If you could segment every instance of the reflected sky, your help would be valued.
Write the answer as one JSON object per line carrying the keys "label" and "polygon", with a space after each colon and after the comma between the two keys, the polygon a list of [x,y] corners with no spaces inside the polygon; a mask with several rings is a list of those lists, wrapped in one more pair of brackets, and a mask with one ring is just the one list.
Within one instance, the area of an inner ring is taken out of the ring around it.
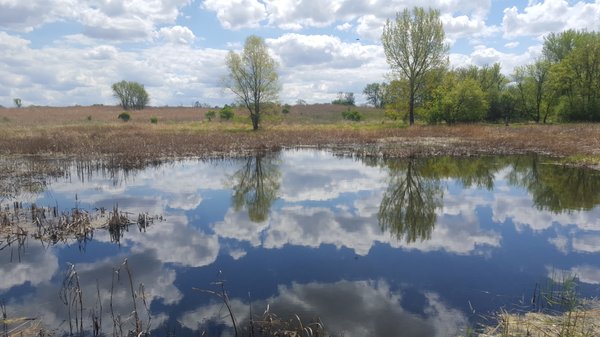
{"label": "reflected sky", "polygon": [[[76,206],[89,209],[118,207],[133,214],[147,213],[164,217],[143,231],[130,227],[116,245],[107,230],[97,230],[83,248],[74,239],[66,244],[46,245],[30,237],[23,246],[7,245],[7,238],[0,238],[0,298],[7,306],[8,316],[41,316],[47,325],[59,327],[66,318],[66,308],[57,298],[68,264],[74,264],[83,285],[84,307],[91,310],[100,303],[109,308],[111,288],[116,312],[129,313],[133,304],[122,277],[115,288],[115,275],[127,259],[135,284],[143,283],[152,316],[150,322],[157,334],[204,329],[215,335],[231,335],[231,325],[219,300],[191,288],[209,288],[214,280],[224,278],[239,322],[248,319],[250,301],[261,313],[267,305],[280,316],[296,314],[307,317],[320,317],[330,332],[347,336],[390,336],[402,322],[404,336],[444,336],[499,308],[527,303],[537,284],[547,282],[557,270],[578,275],[583,295],[600,296],[600,176],[598,172],[554,166],[542,157],[497,157],[388,160],[347,158],[316,150],[291,150],[246,158],[217,161],[184,160],[127,172],[88,169],[85,173],[74,164],[63,178],[50,178],[39,191],[28,190],[21,200],[68,210]],[[105,332],[112,331],[112,320],[107,317],[103,322]]]}

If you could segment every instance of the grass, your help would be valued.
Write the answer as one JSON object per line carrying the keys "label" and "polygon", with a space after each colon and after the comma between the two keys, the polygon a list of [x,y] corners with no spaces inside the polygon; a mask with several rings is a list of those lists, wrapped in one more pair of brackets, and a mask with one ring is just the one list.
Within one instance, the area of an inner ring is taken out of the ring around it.
{"label": "grass", "polygon": [[[546,287],[542,289],[537,287],[534,296],[535,310],[523,313],[513,313],[503,310],[496,316],[497,324],[486,328],[477,336],[482,337],[593,337],[600,336],[600,303],[596,300],[584,300],[577,294],[578,282],[576,276],[562,273],[562,275],[553,274],[551,280]],[[553,280],[558,277],[558,280]]]}
{"label": "grass", "polygon": [[[119,107],[101,106],[85,107],[0,109],[0,126],[3,136],[0,140],[0,155],[45,155],[55,157],[73,156],[80,158],[104,156],[130,159],[134,161],[194,156],[200,157],[242,154],[258,150],[273,150],[288,147],[323,147],[365,155],[374,155],[391,157],[449,155],[506,154],[533,152],[560,157],[569,164],[600,167],[600,124],[575,124],[549,125],[521,124],[508,126],[488,124],[445,125],[431,126],[418,125],[411,127],[386,119],[381,109],[356,107],[364,119],[359,122],[343,121],[342,114],[348,107],[325,104],[292,106],[287,114],[263,114],[261,130],[253,133],[247,113],[238,109],[231,121],[207,120],[205,116],[210,109],[192,108],[151,108],[131,112],[131,120],[125,124],[115,118],[122,111]],[[153,117],[161,121],[157,124],[147,123]]]}

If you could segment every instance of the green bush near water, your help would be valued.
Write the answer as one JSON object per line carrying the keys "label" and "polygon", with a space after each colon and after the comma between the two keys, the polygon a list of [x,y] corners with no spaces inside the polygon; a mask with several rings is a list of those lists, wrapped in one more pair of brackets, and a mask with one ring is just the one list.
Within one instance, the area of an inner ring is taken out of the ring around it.
{"label": "green bush near water", "polygon": [[123,113],[119,114],[117,118],[123,121],[124,122],[125,122],[129,121],[131,117],[129,113],[127,112],[121,112]]}

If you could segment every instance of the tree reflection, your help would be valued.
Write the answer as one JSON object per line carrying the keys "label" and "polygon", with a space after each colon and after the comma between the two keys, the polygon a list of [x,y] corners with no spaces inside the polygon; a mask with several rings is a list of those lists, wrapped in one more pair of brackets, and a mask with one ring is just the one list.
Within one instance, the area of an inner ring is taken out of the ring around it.
{"label": "tree reflection", "polygon": [[430,238],[437,219],[436,210],[442,206],[443,191],[439,179],[425,178],[422,173],[425,161],[410,158],[408,161],[396,162],[388,166],[390,173],[388,187],[382,199],[378,214],[379,225],[383,231],[389,231],[400,240],[404,239],[408,243],[415,242],[418,238],[422,241]]}
{"label": "tree reflection", "polygon": [[509,184],[524,187],[531,193],[534,205],[539,209],[549,210],[556,213],[577,210],[590,210],[600,203],[600,174],[596,171],[546,163],[544,163],[538,156],[521,158],[513,162],[513,168],[508,176]]}
{"label": "tree reflection", "polygon": [[233,186],[233,195],[232,199],[235,210],[238,211],[243,208],[247,209],[250,220],[254,222],[261,222],[267,219],[272,204],[276,198],[280,185],[280,174],[277,155],[263,153],[248,157],[244,164],[239,170],[235,172],[231,178]]}

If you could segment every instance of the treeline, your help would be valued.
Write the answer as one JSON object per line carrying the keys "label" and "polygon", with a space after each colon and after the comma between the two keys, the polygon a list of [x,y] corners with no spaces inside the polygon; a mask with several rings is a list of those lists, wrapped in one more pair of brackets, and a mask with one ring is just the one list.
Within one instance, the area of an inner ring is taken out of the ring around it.
{"label": "treeline", "polygon": [[[533,121],[537,123],[583,121],[600,121],[600,33],[583,31],[568,30],[558,34],[552,33],[545,38],[542,56],[531,64],[518,68],[509,76],[503,75],[499,64],[481,67],[474,66],[450,69],[443,67],[430,70],[417,84],[418,88],[414,103],[416,117],[427,123],[443,123],[478,122],[482,121],[495,122]],[[385,109],[387,116],[393,119],[408,119],[410,87],[408,79],[399,79],[386,83],[371,83],[366,86],[363,93],[371,105]]]}

